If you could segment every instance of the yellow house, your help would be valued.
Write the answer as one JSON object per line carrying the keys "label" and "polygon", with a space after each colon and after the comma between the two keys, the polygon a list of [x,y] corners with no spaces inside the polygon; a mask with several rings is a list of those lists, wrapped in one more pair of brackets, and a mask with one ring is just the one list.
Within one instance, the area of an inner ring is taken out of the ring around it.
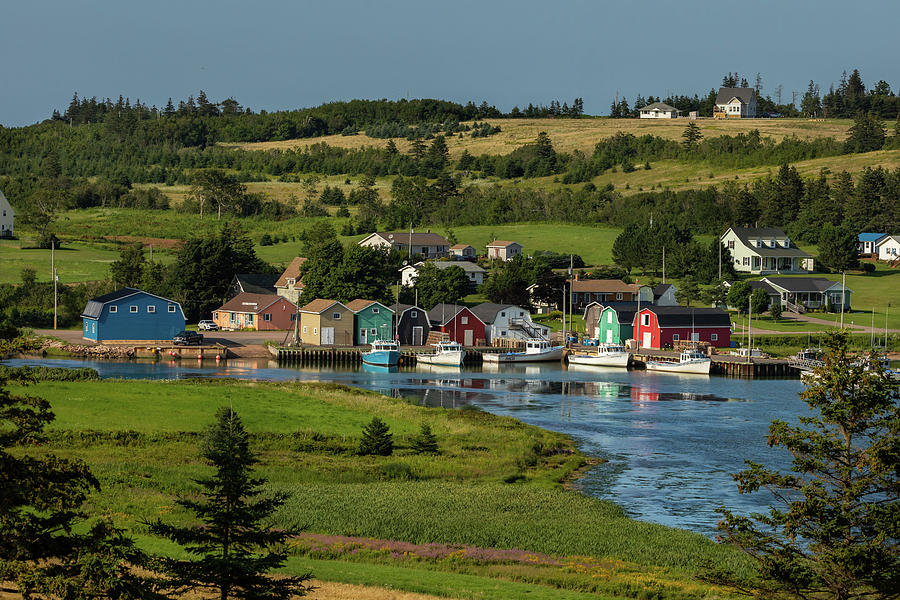
{"label": "yellow house", "polygon": [[346,306],[339,301],[324,299],[316,299],[299,309],[301,317],[300,328],[300,339],[303,344],[327,346],[352,346],[354,342],[354,313]]}

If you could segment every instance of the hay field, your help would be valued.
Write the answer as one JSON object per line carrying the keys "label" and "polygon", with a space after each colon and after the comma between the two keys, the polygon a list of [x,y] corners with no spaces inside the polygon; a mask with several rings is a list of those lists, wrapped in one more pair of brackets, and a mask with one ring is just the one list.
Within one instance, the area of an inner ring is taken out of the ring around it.
{"label": "hay field", "polygon": [[[598,141],[612,136],[620,131],[637,135],[651,134],[670,139],[679,139],[689,121],[685,119],[662,120],[636,119],[614,119],[597,117],[581,119],[489,119],[488,122],[501,128],[502,132],[485,138],[471,138],[467,133],[447,139],[452,158],[457,158],[466,148],[472,154],[506,154],[525,144],[533,142],[540,131],[547,131],[557,151],[570,152],[575,149],[590,153]],[[706,138],[747,132],[757,128],[762,135],[780,140],[786,137],[795,136],[801,139],[828,137],[843,139],[852,124],[852,120],[754,119],[725,121],[708,119],[695,120]],[[354,136],[335,135],[313,138],[267,142],[222,144],[250,150],[301,148],[323,142],[338,148],[385,147],[389,140],[373,138],[361,134]],[[408,151],[411,143],[403,139],[394,139],[401,153]]]}

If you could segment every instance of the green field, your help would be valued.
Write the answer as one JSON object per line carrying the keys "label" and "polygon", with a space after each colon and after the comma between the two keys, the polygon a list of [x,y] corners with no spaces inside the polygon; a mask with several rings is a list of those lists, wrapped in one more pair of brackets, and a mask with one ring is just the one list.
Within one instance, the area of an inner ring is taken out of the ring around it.
{"label": "green field", "polygon": [[[293,547],[291,565],[298,570],[310,565],[318,578],[441,593],[441,582],[486,598],[531,596],[581,598],[586,591],[608,598],[643,597],[674,599],[708,598],[716,592],[693,579],[704,560],[746,569],[747,564],[738,553],[692,533],[631,520],[616,505],[564,489],[558,482],[586,462],[570,438],[480,411],[423,408],[400,400],[332,385],[237,382],[109,381],[38,383],[28,391],[49,399],[57,416],[44,451],[87,461],[100,480],[103,491],[90,497],[88,510],[112,516],[116,522],[134,532],[146,548],[167,548],[163,541],[148,537],[141,521],[158,517],[183,522],[191,518],[172,503],[176,495],[194,492],[193,479],[209,471],[197,455],[198,435],[220,405],[231,405],[243,417],[270,488],[288,491],[292,497],[278,514],[276,524],[307,526],[304,535],[350,536],[361,543],[371,537],[386,546],[404,541],[422,548],[398,556],[385,551],[349,552],[346,543],[315,549],[301,537]],[[356,457],[360,429],[375,413],[391,427],[397,447],[392,457]],[[426,421],[438,436],[441,456],[414,455],[409,449],[410,436]],[[456,553],[443,559],[427,556],[431,544],[481,547],[488,558],[468,559]],[[489,558],[504,548],[522,559]],[[544,563],[529,557],[547,555]]]}
{"label": "green field", "polygon": [[[118,258],[118,251],[97,247],[91,244],[76,242],[71,244],[66,244],[64,248],[55,252],[55,263],[60,282],[71,283],[104,279],[109,276],[109,264]],[[2,240],[0,244],[0,283],[21,283],[21,270],[28,267],[35,269],[38,281],[52,281],[50,250],[26,248],[30,244],[30,240]]]}

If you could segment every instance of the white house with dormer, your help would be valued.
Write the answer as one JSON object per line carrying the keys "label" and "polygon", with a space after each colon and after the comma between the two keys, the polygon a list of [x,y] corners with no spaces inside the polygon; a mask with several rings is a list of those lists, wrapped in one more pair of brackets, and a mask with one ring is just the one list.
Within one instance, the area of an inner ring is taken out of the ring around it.
{"label": "white house with dormer", "polygon": [[14,212],[9,202],[1,190],[0,192],[0,237],[6,237],[10,238],[14,236]]}
{"label": "white house with dormer", "polygon": [[443,258],[448,256],[450,244],[443,236],[429,232],[419,233],[413,231],[405,232],[379,232],[373,233],[360,240],[359,245],[365,247],[381,247],[388,248],[412,255],[420,255],[424,258]]}
{"label": "white house with dormer", "polygon": [[735,271],[756,274],[799,273],[813,272],[814,262],[811,256],[797,247],[780,228],[763,228],[731,227],[721,237],[722,244],[729,250],[733,258]]}
{"label": "white house with dormer", "polygon": [[716,118],[734,119],[745,118],[755,118],[757,111],[757,102],[755,88],[737,88],[723,87],[719,89],[716,100],[716,104],[713,115]]}

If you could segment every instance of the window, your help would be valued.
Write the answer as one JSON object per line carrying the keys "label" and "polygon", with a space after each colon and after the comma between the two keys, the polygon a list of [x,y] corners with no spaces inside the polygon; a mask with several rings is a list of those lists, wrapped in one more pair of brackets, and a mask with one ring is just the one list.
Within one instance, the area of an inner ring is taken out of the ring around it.
{"label": "window", "polygon": [[411,311],[410,315],[412,319],[413,318],[417,318],[417,311]]}
{"label": "window", "polygon": [[375,314],[379,314],[379,308],[375,307],[372,308],[372,313]]}
{"label": "window", "polygon": [[611,311],[607,313],[607,321],[608,323],[612,323],[612,318],[613,316]]}
{"label": "window", "polygon": [[150,313],[155,313],[156,311],[155,312],[156,307],[152,305],[148,306],[147,307],[147,312]]}
{"label": "window", "polygon": [[650,316],[649,314],[645,314],[643,315],[642,316],[642,324],[646,326],[650,324]]}
{"label": "window", "polygon": [[272,316],[270,313],[266,313],[262,316],[264,317],[264,321],[270,321],[272,320]]}
{"label": "window", "polygon": [[237,313],[232,312],[231,314],[230,312],[230,321],[232,324],[237,323]]}
{"label": "window", "polygon": [[376,328],[372,327],[370,331],[372,335],[376,335],[377,331],[376,332]]}
{"label": "window", "polygon": [[246,315],[246,323],[249,325],[253,325],[254,321],[254,316],[251,312]]}
{"label": "window", "polygon": [[218,312],[214,312],[213,316],[215,320],[218,320],[219,316],[219,314]]}
{"label": "window", "polygon": [[334,312],[332,316],[332,320],[340,320],[341,318],[341,313],[339,312]]}
{"label": "window", "polygon": [[174,313],[176,312],[176,308],[175,305],[171,305],[171,303],[168,307],[168,312],[170,313]]}
{"label": "window", "polygon": [[117,311],[117,306],[110,306],[109,309],[109,313],[116,313]]}
{"label": "window", "polygon": [[718,341],[718,335],[714,333],[712,334],[711,335],[711,341]]}
{"label": "window", "polygon": [[500,335],[501,337],[505,337],[507,335],[507,331],[505,330],[501,330]]}
{"label": "window", "polygon": [[501,317],[505,317],[505,312],[501,312],[500,315]]}
{"label": "window", "polygon": [[304,334],[308,333],[308,328],[307,326],[303,326],[303,332]]}
{"label": "window", "polygon": [[133,313],[137,313],[139,309],[138,310],[138,306],[134,305],[131,305],[130,308],[130,312]]}
{"label": "window", "polygon": [[757,248],[761,248],[762,246],[762,240],[758,239],[756,241],[756,246]]}
{"label": "window", "polygon": [[616,293],[616,300],[621,300],[623,299],[623,295],[620,291],[619,293]]}
{"label": "window", "polygon": [[464,325],[468,324],[468,317],[464,316],[462,316],[460,320],[461,324]]}
{"label": "window", "polygon": [[728,243],[728,248],[730,249],[734,249],[735,244],[734,240],[729,240]]}
{"label": "window", "polygon": [[750,262],[750,257],[745,257],[747,256],[743,257],[743,265],[745,266],[749,266]]}
{"label": "window", "polygon": [[287,284],[292,287],[295,283],[295,279],[293,278],[288,278],[287,280]]}
{"label": "window", "polygon": [[673,341],[679,341],[680,339],[680,335],[678,334],[673,334]]}
{"label": "window", "polygon": [[313,330],[313,334],[316,335],[318,335],[318,328],[314,328]]}

